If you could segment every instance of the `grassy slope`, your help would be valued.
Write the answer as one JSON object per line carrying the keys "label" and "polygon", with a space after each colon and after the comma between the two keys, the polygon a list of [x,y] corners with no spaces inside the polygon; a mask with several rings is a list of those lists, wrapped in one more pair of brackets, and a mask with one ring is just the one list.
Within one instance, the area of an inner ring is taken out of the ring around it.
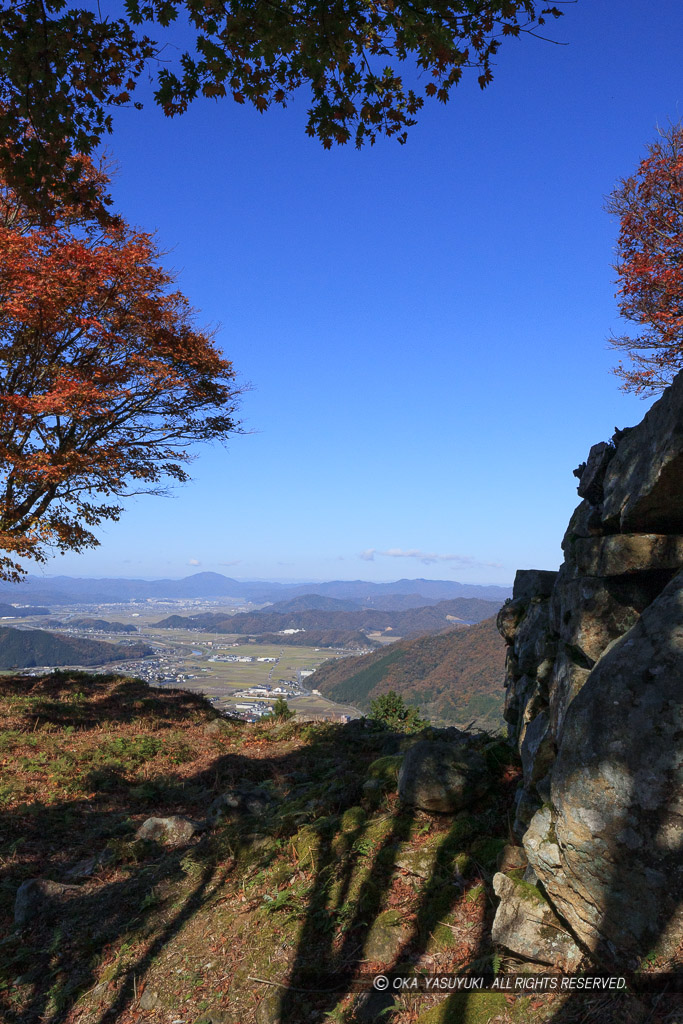
{"label": "grassy slope", "polygon": [[[491,963],[490,924],[494,908],[491,881],[497,853],[507,838],[507,823],[518,772],[500,741],[486,746],[492,781],[491,796],[454,818],[401,809],[396,794],[397,753],[409,740],[357,724],[330,726],[224,723],[200,697],[181,691],[153,690],[136,680],[60,673],[42,679],[8,678],[1,682],[0,937],[0,1014],[3,1024],[118,1024],[214,1021],[229,1024],[352,1022],[357,997],[347,984],[326,992],[324,971],[373,971],[383,961],[367,956],[368,936],[382,913],[403,925],[402,944],[390,960],[433,971],[480,970]],[[551,1020],[559,997],[505,1001],[474,994],[455,1009],[439,995],[400,998],[393,1024],[427,1023],[439,1002],[438,1024],[508,1024]],[[260,784],[273,798],[265,818],[239,814],[177,848],[135,839],[135,828],[148,816],[178,813],[201,819],[215,795],[237,784]],[[110,856],[50,911],[37,915],[23,932],[12,931],[12,906],[20,882],[38,876],[64,882],[75,862],[106,849]],[[426,879],[397,866],[401,857],[432,849],[436,858]],[[615,1018],[589,1016],[594,1024]],[[565,1024],[589,1017],[564,1017]],[[375,778],[372,794],[363,784]],[[672,1019],[654,1014],[652,1022]]]}
{"label": "grassy slope", "polygon": [[403,640],[386,649],[358,658],[348,658],[324,664],[310,681],[331,699],[353,703],[367,711],[372,699],[392,689],[403,695],[404,699],[420,708],[430,720],[439,724],[451,723],[464,725],[474,720],[481,727],[496,728],[502,725],[503,689],[505,646],[496,628],[494,618],[476,625],[436,635]]}

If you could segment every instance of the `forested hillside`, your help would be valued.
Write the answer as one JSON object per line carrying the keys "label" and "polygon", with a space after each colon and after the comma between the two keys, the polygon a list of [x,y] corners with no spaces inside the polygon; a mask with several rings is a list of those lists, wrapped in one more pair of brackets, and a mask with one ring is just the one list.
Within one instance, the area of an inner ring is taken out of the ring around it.
{"label": "forested hillside", "polygon": [[362,631],[326,629],[321,630],[305,631],[283,635],[275,633],[266,633],[257,635],[253,640],[256,644],[276,644],[286,646],[323,648],[332,647],[338,648],[366,650],[375,648],[379,645],[377,641],[367,637]]}
{"label": "forested hillside", "polygon": [[73,627],[81,629],[99,630],[110,633],[134,633],[138,632],[137,627],[131,624],[123,624],[117,621],[110,621],[98,618],[88,617],[80,617],[78,618],[72,618],[65,621],[50,621],[44,624],[51,627],[60,628],[69,628]]}
{"label": "forested hillside", "polygon": [[466,725],[475,720],[477,725],[488,728],[502,726],[503,688],[505,646],[496,628],[494,617],[466,629],[455,629],[439,634],[398,641],[389,648],[359,657],[326,662],[311,676],[310,683],[332,699],[354,704],[367,711],[373,698],[394,689],[409,703],[418,706],[425,716],[436,724],[455,724]]}
{"label": "forested hillside", "polygon": [[123,646],[99,641],[94,641],[59,635],[42,630],[28,630],[0,627],[0,669],[27,668],[38,666],[63,666],[67,665],[90,666],[143,657],[153,652],[144,644],[135,644]]}
{"label": "forested hillside", "polygon": [[440,631],[457,621],[478,622],[497,612],[500,604],[476,598],[455,598],[432,605],[402,610],[388,610],[360,608],[356,610],[332,610],[328,608],[308,608],[301,610],[276,610],[278,606],[251,613],[228,615],[224,613],[206,613],[194,616],[170,616],[156,624],[163,628],[191,628],[208,631],[241,634],[252,634],[290,629],[355,631],[360,630],[390,630],[402,636],[412,633],[423,633]]}

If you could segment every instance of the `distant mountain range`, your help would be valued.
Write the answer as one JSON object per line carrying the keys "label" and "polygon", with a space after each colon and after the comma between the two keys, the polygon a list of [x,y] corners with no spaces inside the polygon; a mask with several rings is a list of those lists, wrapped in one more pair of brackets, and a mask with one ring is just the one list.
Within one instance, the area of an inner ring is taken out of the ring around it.
{"label": "distant mountain range", "polygon": [[349,631],[390,631],[402,636],[413,633],[437,632],[457,623],[467,624],[481,621],[498,611],[499,603],[472,598],[457,598],[417,608],[389,611],[378,609],[353,607],[353,603],[314,595],[303,595],[295,600],[275,604],[259,611],[229,615],[222,613],[207,613],[191,616],[172,615],[155,624],[162,628],[198,629],[209,632],[239,634],[277,633],[287,629],[301,629],[307,632],[324,630]]}
{"label": "distant mountain range", "polygon": [[58,635],[42,630],[0,627],[0,669],[28,668],[40,666],[61,666],[66,665],[93,666],[119,661],[141,658],[154,652],[144,644],[124,646],[103,642]]}
{"label": "distant mountain range", "polygon": [[231,599],[255,603],[280,602],[311,594],[333,599],[358,602],[357,606],[387,608],[392,598],[396,598],[396,604],[391,603],[391,608],[417,607],[435,602],[462,597],[468,597],[494,601],[500,605],[511,593],[511,588],[496,586],[482,586],[448,581],[404,579],[389,583],[376,583],[361,581],[338,581],[302,584],[287,584],[264,581],[240,581],[212,572],[203,572],[181,579],[142,580],[138,579],[94,579],[63,576],[49,577],[29,576],[20,584],[0,583],[0,597],[6,601],[37,602],[55,605],[118,603],[149,599]]}
{"label": "distant mountain range", "polygon": [[433,635],[404,639],[362,657],[349,657],[326,662],[306,681],[334,701],[353,704],[368,712],[372,700],[392,689],[402,695],[406,702],[416,706],[435,725],[453,724],[465,726],[473,722],[479,728],[496,729],[503,725],[505,643],[497,631],[494,617],[465,629],[457,629]]}

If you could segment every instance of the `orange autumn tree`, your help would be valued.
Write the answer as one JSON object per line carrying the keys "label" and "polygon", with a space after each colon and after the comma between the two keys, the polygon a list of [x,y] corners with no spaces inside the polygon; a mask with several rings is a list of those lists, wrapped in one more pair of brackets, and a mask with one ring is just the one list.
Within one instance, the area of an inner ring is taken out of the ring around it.
{"label": "orange autumn tree", "polygon": [[679,124],[661,133],[659,139],[649,147],[647,158],[641,162],[635,175],[619,182],[606,204],[607,211],[621,218],[615,268],[619,276],[619,313],[639,327],[636,336],[625,335],[611,338],[612,347],[628,354],[632,365],[626,367],[620,362],[614,372],[623,380],[622,390],[641,394],[645,397],[668,386],[677,372],[683,368],[683,126]]}
{"label": "orange autumn tree", "polygon": [[[232,364],[222,357],[209,334],[197,328],[187,299],[173,287],[173,277],[159,265],[160,253],[151,236],[116,220],[104,228],[82,216],[77,207],[62,207],[54,224],[42,228],[6,183],[0,181],[0,546],[0,578],[18,579],[23,571],[16,557],[44,561],[49,551],[81,550],[98,544],[92,529],[105,520],[117,520],[122,512],[121,497],[142,491],[160,493],[168,480],[187,481],[188,445],[198,441],[223,440],[239,427],[234,418],[238,389]],[[87,173],[97,189],[105,190],[108,179],[88,164]]]}

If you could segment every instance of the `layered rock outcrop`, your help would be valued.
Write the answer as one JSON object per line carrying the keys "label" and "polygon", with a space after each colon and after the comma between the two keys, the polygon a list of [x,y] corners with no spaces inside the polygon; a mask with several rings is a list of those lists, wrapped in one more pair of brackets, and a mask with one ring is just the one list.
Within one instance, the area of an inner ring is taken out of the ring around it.
{"label": "layered rock outcrop", "polygon": [[[518,795],[514,830],[525,849],[542,894],[581,947],[601,963],[621,967],[634,966],[653,949],[671,958],[683,936],[683,722],[680,715],[683,690],[683,376],[682,372],[639,424],[592,448],[585,464],[578,468],[580,502],[571,519],[562,544],[565,559],[558,572],[520,571],[515,581],[513,599],[499,612],[499,630],[508,644],[505,714],[511,738],[518,745],[523,765],[523,784]],[[499,884],[502,899],[499,916],[509,915],[504,894],[510,888]]]}

